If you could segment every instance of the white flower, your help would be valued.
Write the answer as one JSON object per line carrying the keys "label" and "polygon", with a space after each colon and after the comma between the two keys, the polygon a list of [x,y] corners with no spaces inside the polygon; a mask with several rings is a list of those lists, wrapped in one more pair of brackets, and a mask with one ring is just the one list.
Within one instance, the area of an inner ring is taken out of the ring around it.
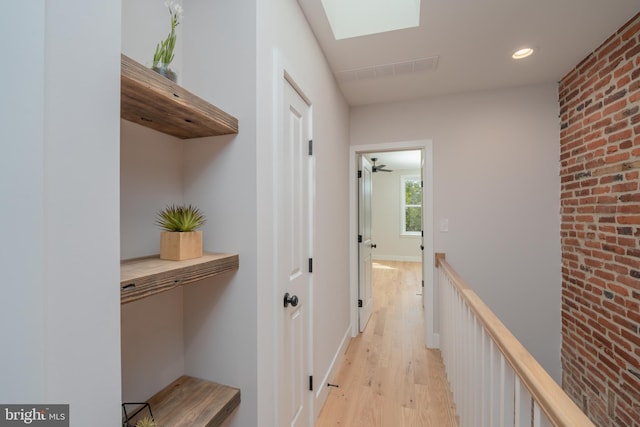
{"label": "white flower", "polygon": [[179,4],[175,4],[173,8],[174,12],[174,14],[178,16],[178,17],[182,17],[183,11],[183,9],[181,5]]}
{"label": "white flower", "polygon": [[179,4],[173,0],[165,0],[164,5],[168,8],[171,15],[173,17],[181,18],[183,13],[183,7]]}

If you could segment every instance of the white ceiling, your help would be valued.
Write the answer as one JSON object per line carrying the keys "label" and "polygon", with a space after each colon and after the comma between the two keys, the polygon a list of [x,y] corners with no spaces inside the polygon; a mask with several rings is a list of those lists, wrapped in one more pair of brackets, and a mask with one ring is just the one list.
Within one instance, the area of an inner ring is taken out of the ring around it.
{"label": "white ceiling", "polygon": [[[348,103],[353,106],[406,100],[438,95],[554,82],[558,81],[576,65],[640,10],[640,0],[421,0],[420,27],[340,40],[335,41],[320,0],[297,0],[301,7],[333,71],[339,77],[339,84]],[[511,59],[512,52],[524,46],[533,46],[536,50],[533,56],[517,62]],[[411,72],[413,61],[428,57],[428,60],[417,62],[422,71]]]}

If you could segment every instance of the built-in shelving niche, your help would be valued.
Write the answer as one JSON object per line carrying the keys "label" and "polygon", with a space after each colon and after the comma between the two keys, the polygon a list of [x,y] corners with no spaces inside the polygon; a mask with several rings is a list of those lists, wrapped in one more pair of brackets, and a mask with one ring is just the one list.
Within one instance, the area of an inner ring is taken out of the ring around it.
{"label": "built-in shelving niche", "polygon": [[[126,56],[121,55],[121,118],[182,139],[234,134],[238,134],[238,120],[234,117]],[[187,376],[181,376],[149,399],[155,419],[161,426],[184,427],[213,427],[221,425],[224,421],[240,403],[240,389]],[[238,254],[205,253],[202,258],[182,261],[165,261],[156,256],[121,261],[121,304],[125,304],[229,271],[237,270],[239,266]]]}

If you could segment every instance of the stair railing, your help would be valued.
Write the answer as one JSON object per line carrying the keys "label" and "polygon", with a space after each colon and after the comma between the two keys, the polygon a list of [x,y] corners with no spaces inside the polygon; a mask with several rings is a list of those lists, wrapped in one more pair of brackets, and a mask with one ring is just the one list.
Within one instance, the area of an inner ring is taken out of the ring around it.
{"label": "stair railing", "polygon": [[457,410],[461,427],[596,427],[496,316],[446,261],[443,253],[437,253],[436,266],[438,270],[440,329],[440,347]]}

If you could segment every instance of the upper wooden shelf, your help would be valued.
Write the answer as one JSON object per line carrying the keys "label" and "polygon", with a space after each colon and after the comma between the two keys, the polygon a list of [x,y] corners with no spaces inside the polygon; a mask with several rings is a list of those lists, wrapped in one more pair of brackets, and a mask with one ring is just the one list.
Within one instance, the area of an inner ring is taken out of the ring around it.
{"label": "upper wooden shelf", "polygon": [[240,403],[241,399],[240,389],[188,376],[182,376],[176,380],[148,400],[154,419],[159,426],[176,427],[219,427]]}
{"label": "upper wooden shelf", "polygon": [[239,268],[239,256],[235,254],[213,253],[205,253],[201,258],[180,261],[162,260],[158,255],[121,261],[121,304],[125,304],[182,286],[200,280]]}
{"label": "upper wooden shelf", "polygon": [[121,118],[182,139],[232,134],[238,134],[238,120],[234,117],[188,91],[175,83],[124,55],[121,55]]}

